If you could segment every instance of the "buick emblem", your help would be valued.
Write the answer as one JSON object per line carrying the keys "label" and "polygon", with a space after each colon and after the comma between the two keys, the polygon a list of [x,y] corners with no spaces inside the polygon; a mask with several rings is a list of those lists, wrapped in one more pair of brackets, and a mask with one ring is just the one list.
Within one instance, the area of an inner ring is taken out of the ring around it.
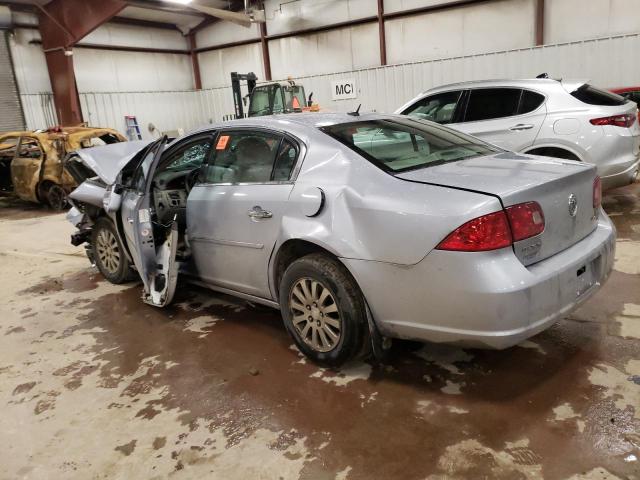
{"label": "buick emblem", "polygon": [[576,195],[572,193],[572,194],[569,195],[568,200],[568,208],[569,214],[571,217],[575,217],[577,213],[578,205],[577,199]]}

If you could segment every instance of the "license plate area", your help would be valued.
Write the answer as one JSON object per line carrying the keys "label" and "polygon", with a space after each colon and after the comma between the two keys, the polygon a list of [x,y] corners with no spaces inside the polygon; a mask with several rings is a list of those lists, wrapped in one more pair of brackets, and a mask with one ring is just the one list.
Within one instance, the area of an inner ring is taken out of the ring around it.
{"label": "license plate area", "polygon": [[599,256],[594,259],[580,266],[575,271],[576,298],[579,297],[589,290],[596,282],[597,274],[600,268],[601,256]]}

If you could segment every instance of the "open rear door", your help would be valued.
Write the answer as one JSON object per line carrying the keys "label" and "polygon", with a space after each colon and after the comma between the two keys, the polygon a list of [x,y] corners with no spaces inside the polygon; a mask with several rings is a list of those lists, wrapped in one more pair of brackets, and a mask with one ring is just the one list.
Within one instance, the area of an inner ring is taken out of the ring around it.
{"label": "open rear door", "polygon": [[169,226],[154,225],[151,208],[151,188],[155,172],[162,156],[167,139],[166,136],[150,146],[139,165],[132,184],[123,188],[121,210],[122,222],[126,238],[130,248],[132,258],[143,282],[144,289],[143,300],[154,306],[163,307],[172,301],[177,283],[177,274],[179,266],[175,260],[178,238],[178,230],[176,220]]}

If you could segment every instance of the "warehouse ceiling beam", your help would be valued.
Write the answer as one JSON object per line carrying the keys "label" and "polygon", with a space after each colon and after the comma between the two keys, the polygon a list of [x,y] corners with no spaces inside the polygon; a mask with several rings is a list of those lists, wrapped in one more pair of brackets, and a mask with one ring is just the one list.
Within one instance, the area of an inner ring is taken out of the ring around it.
{"label": "warehouse ceiling beam", "polygon": [[61,125],[76,125],[82,123],[82,115],[73,64],[73,60],[71,48],[83,38],[101,25],[110,20],[127,6],[127,2],[120,0],[102,0],[98,2],[90,2],[82,0],[54,0],[43,6],[34,4],[39,11],[39,28],[53,92],[55,105],[58,121]]}

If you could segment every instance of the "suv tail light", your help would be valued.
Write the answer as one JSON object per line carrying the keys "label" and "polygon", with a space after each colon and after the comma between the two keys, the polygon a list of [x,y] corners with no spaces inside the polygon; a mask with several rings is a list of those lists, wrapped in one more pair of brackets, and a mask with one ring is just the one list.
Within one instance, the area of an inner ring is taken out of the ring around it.
{"label": "suv tail light", "polygon": [[596,176],[593,183],[593,206],[595,210],[601,206],[602,195],[601,186],[601,180],[599,176]]}
{"label": "suv tail light", "polygon": [[622,114],[608,117],[604,117],[592,119],[590,121],[591,124],[601,126],[607,125],[611,125],[620,127],[629,128],[633,125],[636,120],[636,115],[630,114]]}
{"label": "suv tail light", "polygon": [[540,205],[536,202],[527,202],[509,207],[505,210],[481,216],[467,222],[448,235],[435,249],[441,250],[474,252],[495,250],[512,245],[514,241],[519,241],[539,234],[544,231],[545,223],[544,216]]}

